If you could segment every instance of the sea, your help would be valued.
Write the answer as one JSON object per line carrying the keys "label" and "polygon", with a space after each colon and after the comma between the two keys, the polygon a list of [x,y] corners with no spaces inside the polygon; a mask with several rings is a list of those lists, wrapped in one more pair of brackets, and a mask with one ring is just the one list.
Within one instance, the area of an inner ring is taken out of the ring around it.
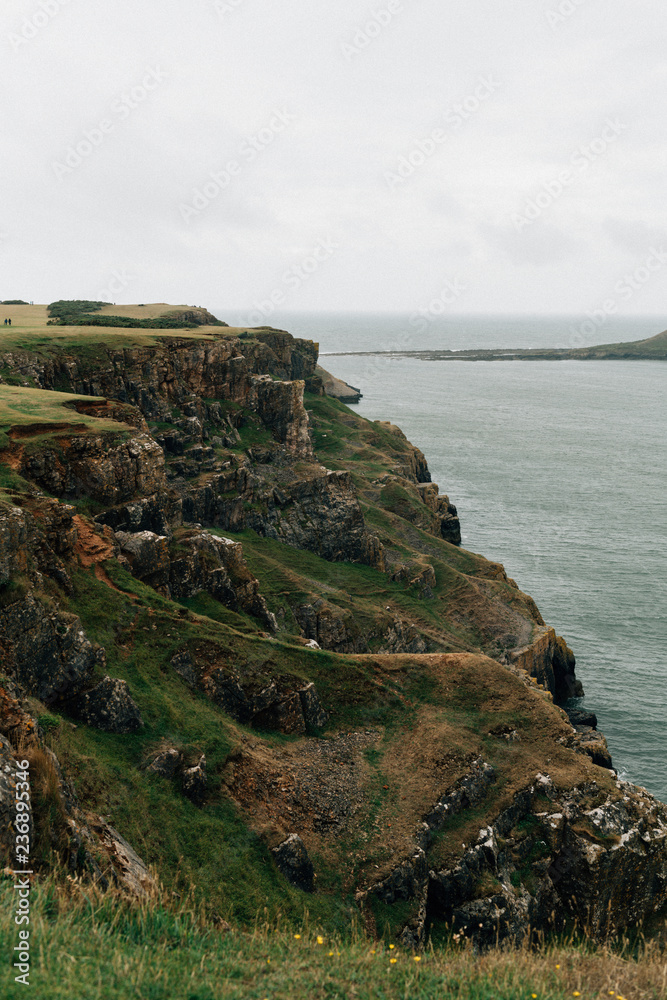
{"label": "sea", "polygon": [[[534,598],[543,616],[572,647],[586,695],[580,706],[596,712],[618,774],[667,800],[667,361],[431,361],[383,354],[378,352],[509,347],[566,347],[645,339],[667,327],[665,317],[606,317],[603,324],[580,317],[419,317],[395,314],[343,313],[276,313],[269,323],[320,343],[321,365],[363,392],[363,399],[353,408],[368,419],[391,420],[425,453],[433,479],[459,509],[464,547],[503,564],[522,589]],[[242,315],[219,310],[229,324],[243,323]]]}

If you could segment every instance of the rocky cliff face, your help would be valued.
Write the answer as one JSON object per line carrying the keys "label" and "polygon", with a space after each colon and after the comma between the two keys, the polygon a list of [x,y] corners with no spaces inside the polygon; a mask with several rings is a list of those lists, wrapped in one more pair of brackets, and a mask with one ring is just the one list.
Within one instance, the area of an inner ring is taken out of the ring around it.
{"label": "rocky cliff face", "polygon": [[250,572],[244,559],[241,544],[206,532],[186,529],[175,533],[171,538],[150,531],[130,532],[116,531],[115,538],[121,550],[121,560],[128,564],[133,575],[166,596],[181,601],[205,592],[232,610],[242,609],[256,618],[273,632],[278,631],[275,617],[269,612],[264,599],[260,594],[258,581]]}
{"label": "rocky cliff face", "polygon": [[[667,842],[667,808],[643,790],[619,780],[616,784],[618,794],[605,794],[595,782],[563,792],[556,789],[549,776],[538,773],[532,783],[515,794],[512,804],[479,832],[478,837],[451,869],[429,869],[427,849],[436,831],[463,808],[481,804],[486,795],[486,787],[495,777],[493,769],[482,763],[438,804],[416,836],[416,853],[381,882],[364,891],[359,900],[367,906],[370,895],[392,905],[400,900],[419,900],[417,916],[400,932],[405,944],[420,945],[428,921],[443,920],[457,933],[469,936],[479,946],[489,947],[508,939],[516,943],[544,931],[563,929],[568,918],[578,920],[595,938],[605,938],[659,917],[664,911],[667,870],[664,853]],[[486,883],[487,896],[479,892]]]}
{"label": "rocky cliff face", "polygon": [[315,375],[318,348],[312,342],[299,340],[279,331],[262,331],[246,341],[227,336],[208,339],[163,337],[157,347],[117,349],[101,345],[92,359],[78,353],[66,353],[45,357],[26,351],[10,352],[0,355],[0,367],[19,374],[27,385],[122,401],[136,407],[150,420],[170,419],[172,408],[187,400],[223,400],[243,405],[247,400],[254,376],[270,375],[282,381],[306,380]]}
{"label": "rocky cliff face", "polygon": [[10,449],[7,458],[25,478],[30,480],[54,496],[70,499],[85,497],[105,506],[121,503],[134,497],[152,494],[165,486],[164,458],[162,450],[149,434],[136,432],[124,442],[111,435],[69,434],[65,432],[52,442],[42,442],[37,450],[29,451],[17,445]]}
{"label": "rocky cliff face", "polygon": [[[126,787],[144,790],[124,803],[125,816],[143,808],[145,781],[164,780],[180,809],[187,798],[191,826],[210,804],[233,803],[241,823],[262,837],[277,866],[276,879],[335,893],[309,855],[340,869],[345,892],[354,892],[370,930],[387,926],[406,943],[420,944],[430,923],[448,922],[481,945],[553,926],[552,910],[588,919],[596,935],[662,916],[667,882],[665,809],[643,792],[617,781],[596,719],[567,717],[554,703],[580,694],[573,653],[500,566],[462,550],[457,509],[432,481],[424,455],[392,424],[366,421],[326,395],[316,370],[317,346],[279,331],[265,329],[212,337],[160,337],[145,346],[4,354],[0,369],[41,388],[76,392],[62,421],[2,425],[0,527],[0,821],[11,798],[12,754],[27,740],[49,774],[63,824],[56,847],[83,869],[143,891],[148,874],[128,843],[99,814],[104,796],[85,774],[97,751],[88,731],[131,737],[138,755]],[[54,753],[76,762],[81,802]],[[49,742],[40,719],[57,735]]]}

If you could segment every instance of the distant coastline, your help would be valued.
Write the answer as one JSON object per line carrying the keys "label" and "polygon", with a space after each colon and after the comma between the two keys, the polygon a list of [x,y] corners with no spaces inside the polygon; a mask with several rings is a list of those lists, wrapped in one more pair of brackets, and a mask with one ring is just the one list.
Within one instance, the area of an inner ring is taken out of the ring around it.
{"label": "distant coastline", "polygon": [[431,361],[516,361],[591,360],[667,360],[667,330],[655,336],[641,341],[601,345],[581,348],[512,348],[453,350],[410,350],[322,352],[322,356],[364,356],[407,357]]}

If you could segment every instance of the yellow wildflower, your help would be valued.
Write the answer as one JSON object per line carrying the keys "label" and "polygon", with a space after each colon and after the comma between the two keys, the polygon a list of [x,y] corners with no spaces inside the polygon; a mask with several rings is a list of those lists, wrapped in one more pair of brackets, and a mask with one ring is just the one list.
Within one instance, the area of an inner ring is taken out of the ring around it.
{"label": "yellow wildflower", "polygon": [[392,950],[396,947],[395,946],[394,944],[390,944],[389,947],[390,950]]}
{"label": "yellow wildflower", "polygon": [[415,956],[413,957],[415,962],[420,962],[421,960],[421,956]]}
{"label": "yellow wildflower", "polygon": [[396,958],[391,958],[390,960],[390,964],[396,964],[397,960]]}
{"label": "yellow wildflower", "polygon": [[317,943],[318,945],[322,945],[324,943],[324,939],[323,937],[318,935],[317,938]]}
{"label": "yellow wildflower", "polygon": [[301,939],[301,935],[299,934],[294,934],[294,939],[297,940]]}

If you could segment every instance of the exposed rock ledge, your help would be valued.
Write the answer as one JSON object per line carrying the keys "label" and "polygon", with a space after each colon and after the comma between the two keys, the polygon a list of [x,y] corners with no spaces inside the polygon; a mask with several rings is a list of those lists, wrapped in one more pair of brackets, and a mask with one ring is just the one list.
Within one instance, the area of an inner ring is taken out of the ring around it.
{"label": "exposed rock ledge", "polygon": [[346,404],[357,404],[363,396],[361,391],[335,376],[330,373],[319,365],[316,367],[316,375],[320,377],[322,381],[322,386],[326,395],[336,399]]}
{"label": "exposed rock ledge", "polygon": [[[643,789],[617,780],[618,798],[602,794],[594,783],[564,792],[557,790],[549,776],[538,773],[532,783],[514,796],[513,802],[489,826],[480,829],[476,844],[468,848],[453,868],[442,870],[430,868],[426,852],[434,831],[442,827],[445,817],[483,800],[494,777],[492,768],[478,760],[472,773],[442,801],[415,834],[415,850],[382,881],[357,894],[358,903],[366,909],[371,895],[388,904],[414,899],[417,913],[399,935],[406,946],[422,945],[429,920],[444,919],[454,931],[471,938],[477,947],[490,947],[505,940],[520,942],[543,930],[563,929],[568,918],[580,920],[595,939],[650,921],[664,911],[667,882],[667,808]],[[530,869],[530,892],[524,874]],[[487,895],[479,892],[482,885],[488,885]]]}

